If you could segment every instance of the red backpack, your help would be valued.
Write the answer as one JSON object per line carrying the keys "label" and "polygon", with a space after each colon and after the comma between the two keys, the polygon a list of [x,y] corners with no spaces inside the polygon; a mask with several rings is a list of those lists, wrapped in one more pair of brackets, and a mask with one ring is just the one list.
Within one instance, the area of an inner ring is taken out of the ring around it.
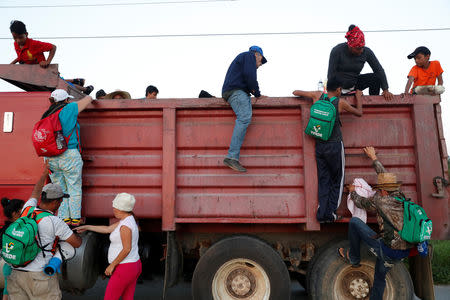
{"label": "red backpack", "polygon": [[[48,116],[42,119],[36,123],[33,129],[32,136],[32,141],[35,149],[38,156],[43,156],[48,157],[57,156],[65,152],[67,149],[68,142],[73,131],[73,129],[71,133],[68,137],[64,137],[61,124],[59,119],[59,115],[63,107],[55,107],[55,111],[51,112]],[[76,124],[74,129],[75,131]]]}

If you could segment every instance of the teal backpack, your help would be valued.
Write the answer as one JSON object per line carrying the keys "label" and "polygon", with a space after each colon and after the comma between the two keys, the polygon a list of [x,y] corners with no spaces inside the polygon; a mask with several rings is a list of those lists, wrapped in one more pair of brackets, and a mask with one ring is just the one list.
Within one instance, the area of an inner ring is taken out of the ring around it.
{"label": "teal backpack", "polygon": [[327,141],[330,137],[332,133],[334,126],[336,118],[336,109],[332,102],[338,98],[333,96],[330,100],[327,94],[322,94],[318,101],[317,101],[311,106],[310,113],[310,118],[307,126],[305,130],[305,133],[315,138],[320,140]]}
{"label": "teal backpack", "polygon": [[39,235],[38,228],[38,224],[44,217],[52,215],[50,212],[44,211],[35,211],[35,207],[27,207],[22,213],[20,218],[8,226],[8,227],[4,232],[2,236],[2,251],[1,256],[3,257],[4,261],[16,267],[24,267],[34,260],[40,251],[45,248],[45,246],[41,248],[38,242]]}
{"label": "teal backpack", "polygon": [[403,240],[412,244],[420,243],[431,239],[432,227],[432,222],[427,216],[424,209],[419,205],[405,198],[393,197],[398,201],[403,203],[404,209],[403,222],[403,226],[401,230],[397,229],[383,213],[381,213],[382,218],[397,232]]}
{"label": "teal backpack", "polygon": [[395,197],[396,201],[403,202],[404,207],[404,211],[403,228],[399,231],[397,230],[401,238],[406,241],[414,244],[422,242],[431,239],[432,227],[432,222],[427,216],[424,209],[419,205],[407,199],[403,199]]}

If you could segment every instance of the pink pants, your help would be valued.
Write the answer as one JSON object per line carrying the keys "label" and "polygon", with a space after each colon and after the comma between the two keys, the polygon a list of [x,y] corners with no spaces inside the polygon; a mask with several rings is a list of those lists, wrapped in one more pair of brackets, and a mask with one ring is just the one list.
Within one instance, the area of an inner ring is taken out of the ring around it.
{"label": "pink pants", "polygon": [[131,300],[134,298],[134,294],[137,280],[142,271],[142,265],[140,260],[136,261],[138,262],[120,264],[116,267],[110,279],[106,288],[104,300],[118,300],[121,296],[123,300]]}

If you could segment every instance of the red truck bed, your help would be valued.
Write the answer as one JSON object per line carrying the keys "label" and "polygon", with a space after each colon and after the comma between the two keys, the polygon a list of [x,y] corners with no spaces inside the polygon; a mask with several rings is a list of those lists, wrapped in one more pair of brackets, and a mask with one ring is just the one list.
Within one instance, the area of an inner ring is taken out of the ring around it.
{"label": "red truck bed", "polygon": [[[317,179],[314,152],[314,140],[303,133],[309,114],[310,100],[296,98],[267,98],[259,101],[254,107],[252,123],[249,127],[241,152],[241,161],[249,172],[243,174],[235,172],[224,166],[222,161],[227,151],[234,124],[234,115],[228,104],[221,99],[100,100],[91,105],[80,116],[84,164],[83,177],[83,216],[112,218],[111,202],[116,193],[126,191],[135,195],[137,200],[135,211],[139,218],[161,220],[163,231],[174,230],[177,224],[192,223],[216,223],[304,224],[304,230],[320,230],[315,218],[317,203]],[[378,150],[379,157],[389,171],[397,173],[406,194],[425,208],[434,225],[433,239],[449,239],[449,204],[448,189],[443,199],[431,196],[436,190],[432,180],[436,176],[447,177],[447,156],[440,115],[439,97],[420,96],[404,99],[397,95],[392,102],[387,102],[380,96],[364,97],[362,119],[346,114],[342,115],[344,142],[346,150],[346,183],[350,183],[354,177],[362,177],[372,184],[377,180],[369,160],[362,154],[361,147],[372,145]],[[13,133],[0,133],[0,158],[2,167],[0,171],[0,196],[27,198],[41,171],[41,159],[37,158],[31,143],[31,128],[48,106],[49,92],[29,92],[25,93],[0,93],[0,112],[14,112]],[[344,196],[339,211],[349,217]]]}

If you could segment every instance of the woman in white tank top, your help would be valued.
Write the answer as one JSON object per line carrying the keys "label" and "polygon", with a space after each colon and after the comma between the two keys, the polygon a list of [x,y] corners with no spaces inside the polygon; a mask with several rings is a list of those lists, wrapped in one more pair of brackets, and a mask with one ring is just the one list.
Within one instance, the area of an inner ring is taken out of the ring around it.
{"label": "woman in white tank top", "polygon": [[112,203],[114,215],[120,221],[108,226],[103,226],[85,225],[74,229],[80,233],[87,230],[102,233],[109,233],[111,243],[108,252],[108,259],[109,265],[104,272],[106,276],[111,276],[105,292],[104,300],[117,300],[120,296],[124,300],[133,300],[136,283],[139,276],[142,271],[142,266],[138,251],[139,232],[133,212],[135,201],[134,196],[127,193],[120,193],[115,198]]}

